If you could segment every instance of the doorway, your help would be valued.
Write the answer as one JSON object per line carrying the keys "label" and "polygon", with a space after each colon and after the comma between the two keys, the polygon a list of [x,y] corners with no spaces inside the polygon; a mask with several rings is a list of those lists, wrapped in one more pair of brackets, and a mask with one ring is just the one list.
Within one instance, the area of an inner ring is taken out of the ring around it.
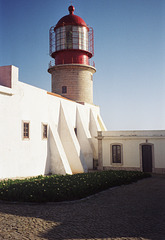
{"label": "doorway", "polygon": [[142,145],[142,164],[143,172],[152,172],[152,145]]}

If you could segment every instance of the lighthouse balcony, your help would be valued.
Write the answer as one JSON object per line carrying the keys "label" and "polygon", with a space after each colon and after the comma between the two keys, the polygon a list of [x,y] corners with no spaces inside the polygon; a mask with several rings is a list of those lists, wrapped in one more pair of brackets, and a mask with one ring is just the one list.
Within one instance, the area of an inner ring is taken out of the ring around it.
{"label": "lighthouse balcony", "polygon": [[66,59],[67,58],[63,59],[62,59],[60,63],[58,61],[58,64],[55,60],[55,59],[49,62],[49,66],[47,67],[51,68],[58,65],[71,64],[79,64],[91,66],[95,68],[95,62],[90,59],[86,60],[87,59],[82,58],[80,62],[80,58],[75,59],[74,57],[74,59],[72,58],[69,63]]}

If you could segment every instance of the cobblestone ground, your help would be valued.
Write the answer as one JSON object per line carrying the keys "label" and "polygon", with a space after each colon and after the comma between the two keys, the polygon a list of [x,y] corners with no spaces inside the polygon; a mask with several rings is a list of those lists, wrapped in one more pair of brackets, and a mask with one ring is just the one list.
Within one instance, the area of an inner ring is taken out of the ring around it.
{"label": "cobblestone ground", "polygon": [[4,239],[21,240],[29,239],[32,240],[52,240],[56,239],[60,240],[67,239],[91,240],[89,239],[108,240],[165,240],[165,176],[153,176],[152,178],[142,180],[136,183],[107,190],[89,198],[84,200],[74,202],[66,203],[38,204],[16,204],[0,203],[0,240]]}

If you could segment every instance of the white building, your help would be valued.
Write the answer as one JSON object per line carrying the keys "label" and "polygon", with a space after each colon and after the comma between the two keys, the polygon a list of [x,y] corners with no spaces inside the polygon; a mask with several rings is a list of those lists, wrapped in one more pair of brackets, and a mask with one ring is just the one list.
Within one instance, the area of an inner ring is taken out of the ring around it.
{"label": "white building", "polygon": [[100,115],[99,107],[93,104],[93,75],[96,71],[94,65],[91,66],[89,59],[93,56],[93,32],[80,17],[74,15],[74,7],[70,5],[69,10],[70,14],[61,18],[57,24],[50,29],[50,56],[55,59],[55,64],[50,66],[48,71],[51,75],[52,83],[52,92],[48,92],[43,90],[18,81],[18,68],[13,66],[6,66],[0,67],[0,134],[1,138],[0,147],[0,179],[6,178],[34,176],[48,174],[70,174],[86,172],[92,169],[97,169],[98,163],[98,170],[109,169],[115,169],[134,170],[165,173],[165,131],[107,131]]}
{"label": "white building", "polygon": [[92,168],[98,158],[97,132],[106,129],[99,113],[99,107],[93,105],[93,75],[96,71],[95,67],[91,65],[89,60],[93,55],[93,29],[87,26],[83,19],[78,16],[74,15],[74,6],[69,6],[69,14],[61,18],[56,25],[50,28],[50,56],[55,60],[54,65],[50,65],[48,71],[52,77],[52,92],[45,91],[18,81],[18,68],[11,66],[0,67],[0,135],[3,136],[0,145],[0,178],[19,177],[31,176],[54,173],[59,174],[69,174],[85,172]]}
{"label": "white building", "polygon": [[98,148],[99,156],[98,154],[99,167],[97,167],[101,170],[106,170],[110,169],[117,170],[132,170],[148,172],[159,173],[165,173],[165,131],[157,130],[152,131],[102,131],[98,132]]}
{"label": "white building", "polygon": [[82,172],[86,172],[90,169],[93,169],[93,163],[97,156],[97,151],[98,147],[96,138],[97,132],[103,130],[104,126],[99,111],[99,107],[85,103],[81,104],[67,99],[61,96],[26,84],[18,81],[18,68],[13,66],[0,67],[0,134],[2,137],[0,144],[0,178],[20,177],[33,176],[52,173],[61,174],[70,174]]}

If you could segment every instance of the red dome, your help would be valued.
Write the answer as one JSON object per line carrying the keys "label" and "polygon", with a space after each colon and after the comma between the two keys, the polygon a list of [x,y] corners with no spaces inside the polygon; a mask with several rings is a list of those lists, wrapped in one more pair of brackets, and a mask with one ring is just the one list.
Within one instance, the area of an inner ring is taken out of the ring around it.
{"label": "red dome", "polygon": [[70,25],[74,25],[83,26],[87,27],[87,25],[84,20],[80,17],[76,15],[74,15],[74,7],[72,6],[71,5],[68,9],[70,13],[70,14],[63,17],[59,20],[55,27],[55,29],[62,26]]}

